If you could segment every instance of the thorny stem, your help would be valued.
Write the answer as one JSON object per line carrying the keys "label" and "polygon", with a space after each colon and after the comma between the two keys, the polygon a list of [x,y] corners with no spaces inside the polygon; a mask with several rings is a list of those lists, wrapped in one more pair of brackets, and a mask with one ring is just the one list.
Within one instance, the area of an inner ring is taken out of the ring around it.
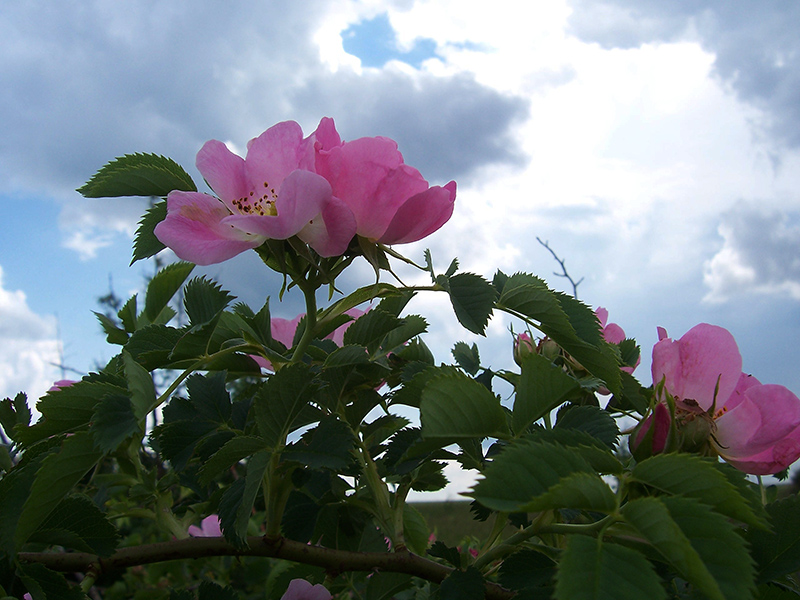
{"label": "thorny stem", "polygon": [[[94,573],[98,577],[105,573],[118,569],[173,560],[228,556],[272,557],[325,568],[328,572],[341,573],[349,571],[372,572],[377,570],[413,575],[438,584],[453,572],[453,568],[416,555],[410,552],[356,552],[315,546],[289,539],[251,536],[247,548],[238,549],[221,537],[193,538],[130,547],[121,549],[109,557],[103,558],[87,553],[21,552],[18,556],[19,560],[30,563],[39,563],[55,571],[68,572]],[[485,587],[485,597],[490,600],[511,600],[516,593],[497,584],[486,582]]]}

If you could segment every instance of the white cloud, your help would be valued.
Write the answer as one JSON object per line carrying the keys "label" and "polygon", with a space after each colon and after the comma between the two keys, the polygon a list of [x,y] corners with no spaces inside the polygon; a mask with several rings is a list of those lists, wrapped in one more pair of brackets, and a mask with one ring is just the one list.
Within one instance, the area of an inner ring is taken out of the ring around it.
{"label": "white cloud", "polygon": [[59,363],[59,343],[55,318],[50,316],[42,316],[33,312],[28,305],[25,293],[19,290],[6,290],[3,286],[2,269],[0,266],[0,343],[0,398],[13,397],[20,392],[27,392],[30,406],[44,394],[54,381],[61,378],[55,364]]}

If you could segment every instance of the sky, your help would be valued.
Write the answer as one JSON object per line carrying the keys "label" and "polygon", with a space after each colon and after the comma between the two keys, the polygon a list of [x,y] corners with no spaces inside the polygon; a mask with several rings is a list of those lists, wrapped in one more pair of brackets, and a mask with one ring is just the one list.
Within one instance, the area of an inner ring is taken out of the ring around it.
{"label": "sky", "polygon": [[[242,3],[136,0],[65,2],[33,0],[0,5],[0,198],[5,209],[0,242],[0,398],[24,391],[36,399],[58,378],[76,378],[112,357],[92,312],[109,289],[126,298],[140,289],[152,265],[130,262],[132,237],[146,199],[83,199],[74,191],[111,158],[136,152],[153,152],[174,158],[200,182],[193,157],[207,139],[219,139],[238,149],[274,123],[295,119],[310,133],[323,116],[333,117],[344,140],[383,134],[396,140],[406,160],[435,185],[454,179],[459,185],[454,218],[431,238],[396,249],[419,262],[426,247],[442,271],[456,255],[463,269],[491,277],[495,270],[535,272],[557,289],[572,290],[539,237],[564,258],[583,302],[608,308],[611,318],[642,345],[643,362],[635,374],[649,385],[649,356],[660,325],[676,338],[701,321],[727,327],[737,339],[746,369],[765,383],[781,383],[800,395],[797,338],[800,333],[800,37],[800,6],[793,0],[680,0],[497,0],[491,3],[469,0],[265,0]],[[417,297],[412,307],[432,323],[426,339],[440,361],[447,361],[454,341],[478,342],[485,366],[506,366],[510,358],[512,320],[496,315],[484,339],[459,328],[445,297]],[[250,253],[201,271],[215,277],[238,298],[258,308],[269,295],[275,316],[292,317],[301,310],[298,297],[277,304],[278,279]],[[344,277],[343,287],[371,282],[371,269],[363,264]]]}

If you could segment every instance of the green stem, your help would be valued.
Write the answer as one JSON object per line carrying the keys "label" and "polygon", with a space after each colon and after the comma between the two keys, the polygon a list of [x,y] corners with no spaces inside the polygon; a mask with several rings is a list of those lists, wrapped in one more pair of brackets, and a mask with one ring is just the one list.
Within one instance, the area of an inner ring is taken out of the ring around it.
{"label": "green stem", "polygon": [[398,551],[405,549],[404,530],[404,511],[406,499],[410,489],[410,482],[404,482],[399,484],[395,492],[393,506],[394,515],[393,528],[395,532],[397,545],[393,546],[394,551]]}
{"label": "green stem", "polygon": [[506,525],[506,521],[509,513],[505,512],[499,512],[495,515],[495,519],[492,531],[478,554],[482,555],[493,547],[496,541],[501,534]]}
{"label": "green stem", "polygon": [[297,284],[304,293],[306,305],[305,330],[301,338],[296,347],[291,359],[292,362],[299,362],[303,357],[305,350],[313,339],[317,322],[317,307],[315,293],[316,290],[306,285]]}

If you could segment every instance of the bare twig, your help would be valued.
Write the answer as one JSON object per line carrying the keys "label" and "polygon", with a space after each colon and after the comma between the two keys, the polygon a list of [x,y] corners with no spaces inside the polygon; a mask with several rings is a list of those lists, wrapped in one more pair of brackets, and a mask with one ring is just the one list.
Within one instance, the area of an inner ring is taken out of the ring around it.
{"label": "bare twig", "polygon": [[560,258],[549,245],[549,242],[543,241],[537,236],[536,238],[538,242],[548,250],[561,267],[563,273],[554,272],[554,275],[565,278],[569,281],[573,288],[573,297],[578,300],[577,287],[583,281],[584,277],[581,277],[577,282],[568,274],[565,264],[565,260]]}

